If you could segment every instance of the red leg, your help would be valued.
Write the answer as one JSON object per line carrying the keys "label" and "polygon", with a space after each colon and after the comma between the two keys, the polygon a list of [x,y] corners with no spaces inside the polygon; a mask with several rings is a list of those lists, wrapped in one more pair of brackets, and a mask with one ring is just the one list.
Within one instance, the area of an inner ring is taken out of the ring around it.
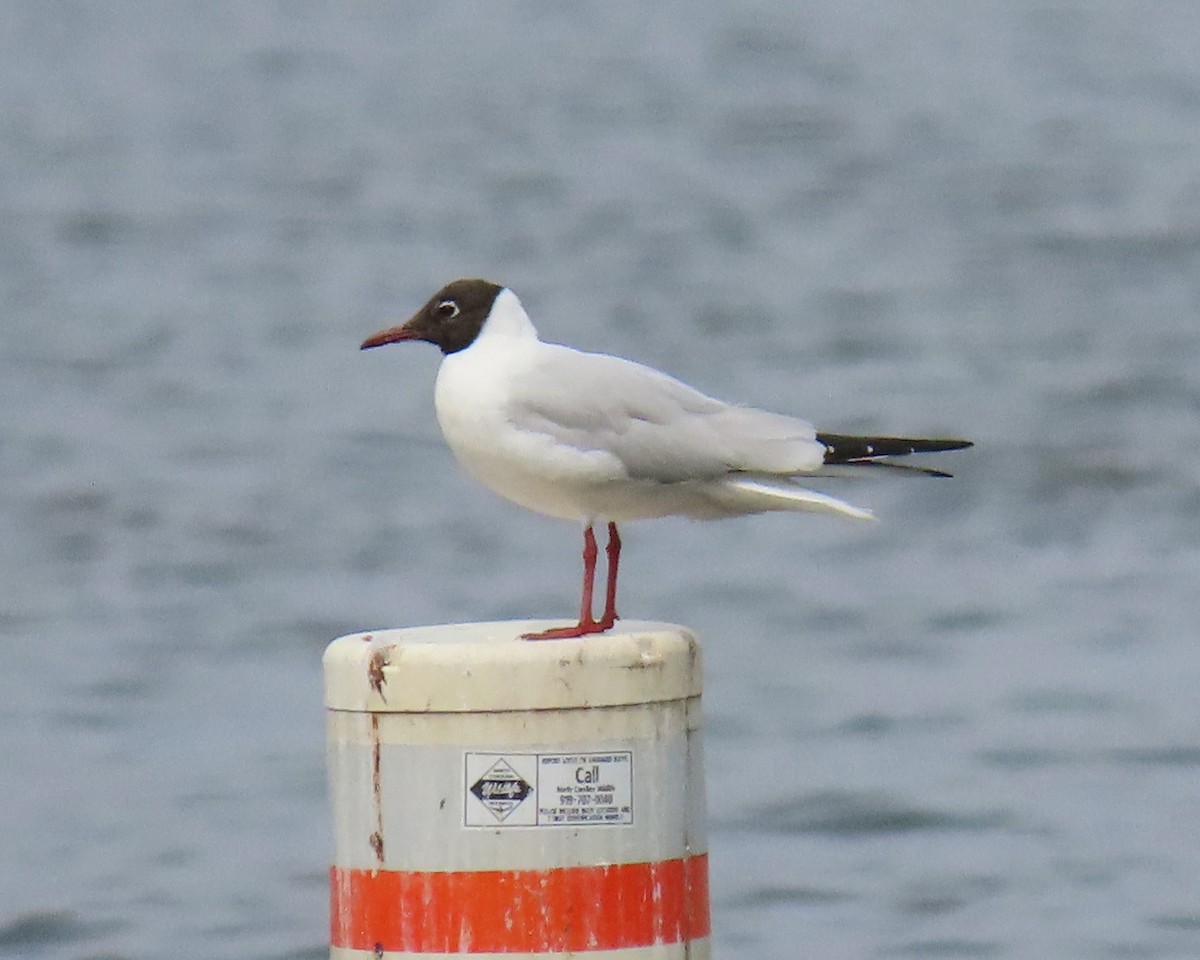
{"label": "red leg", "polygon": [[606,550],[608,562],[605,610],[600,621],[601,629],[605,630],[610,629],[618,618],[616,607],[617,580],[619,560],[622,543],[615,522],[608,522],[608,529],[609,538]]}
{"label": "red leg", "polygon": [[[592,525],[590,523],[584,530],[584,548],[583,553],[584,569],[580,616],[578,624],[574,626],[550,629],[542,632],[523,635],[523,639],[535,640],[554,639],[571,639],[602,632],[613,624],[594,621],[592,612],[595,572],[598,550]],[[610,554],[610,576],[614,573]],[[615,528],[610,523],[610,535]],[[609,587],[615,591],[615,583]]]}
{"label": "red leg", "polygon": [[598,554],[597,543],[594,534],[593,527],[590,523],[584,530],[584,547],[583,554],[584,568],[579,625],[580,627],[593,625],[593,598],[595,571]]}

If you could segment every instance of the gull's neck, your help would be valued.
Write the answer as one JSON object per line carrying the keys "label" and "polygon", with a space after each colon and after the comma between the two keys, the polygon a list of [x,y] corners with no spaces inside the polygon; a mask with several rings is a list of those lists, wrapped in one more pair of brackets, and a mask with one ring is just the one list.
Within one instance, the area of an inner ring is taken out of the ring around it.
{"label": "gull's neck", "polygon": [[497,296],[486,320],[472,346],[485,343],[497,345],[506,342],[512,343],[538,341],[538,333],[516,295],[510,289],[504,289]]}

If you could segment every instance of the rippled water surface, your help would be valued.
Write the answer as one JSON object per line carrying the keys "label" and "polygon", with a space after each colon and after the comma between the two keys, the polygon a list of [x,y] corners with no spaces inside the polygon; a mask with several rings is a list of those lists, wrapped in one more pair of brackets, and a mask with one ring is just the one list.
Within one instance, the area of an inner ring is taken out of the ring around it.
{"label": "rippled water surface", "polygon": [[576,598],[577,529],[510,508],[457,473],[432,416],[436,351],[414,347],[359,354],[362,336],[402,319],[446,280],[480,274],[514,286],[547,337],[650,361],[720,396],[805,415],[829,430],[968,434],[980,446],[945,459],[953,482],[872,477],[830,488],[881,515],[875,526],[804,517],[636,524],[625,530],[624,613],[690,624],[705,641],[714,936],[720,958],[1192,958],[1200,954],[1200,101],[1200,7],[1122,2],[501,4],[8,3],[0,11],[0,735],[0,956],[59,958],[314,958],[326,954],[328,836],[319,654],[337,634],[389,625],[571,614]]}

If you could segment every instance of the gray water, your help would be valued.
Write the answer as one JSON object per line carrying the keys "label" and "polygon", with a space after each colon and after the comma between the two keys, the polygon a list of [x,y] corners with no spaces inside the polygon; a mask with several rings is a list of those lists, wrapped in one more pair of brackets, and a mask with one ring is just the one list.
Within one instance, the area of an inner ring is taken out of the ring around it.
{"label": "gray water", "polygon": [[829,430],[969,435],[979,447],[940,459],[952,482],[875,476],[830,490],[878,512],[875,526],[798,516],[629,526],[622,593],[624,615],[688,623],[706,642],[714,943],[719,958],[1196,958],[1200,946],[1200,6],[1126,2],[403,4],[2,2],[0,10],[0,957],[311,959],[325,954],[328,835],[319,654],[340,633],[385,626],[574,613],[579,531],[506,505],[459,474],[439,438],[431,407],[437,351],[413,346],[359,354],[362,337],[401,320],[448,279],[479,274],[515,287],[546,337],[652,362],[717,395],[806,416]]}

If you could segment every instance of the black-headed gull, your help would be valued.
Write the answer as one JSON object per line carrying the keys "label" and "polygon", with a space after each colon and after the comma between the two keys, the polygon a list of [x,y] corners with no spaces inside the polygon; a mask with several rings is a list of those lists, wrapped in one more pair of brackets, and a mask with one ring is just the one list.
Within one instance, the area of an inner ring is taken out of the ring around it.
{"label": "black-headed gull", "polygon": [[[577,624],[526,636],[530,639],[574,638],[606,631],[616,622],[616,586],[621,544],[617,522],[673,515],[707,519],[774,511],[826,512],[857,519],[872,519],[870,512],[799,485],[798,477],[827,473],[833,466],[895,466],[879,458],[969,448],[967,440],[847,436],[817,432],[807,421],[716,400],[659,371],[628,360],[542,341],[514,292],[481,279],[460,279],[442,288],[404,324],[377,333],[361,343],[362,350],[412,339],[435,343],[445,355],[436,379],[435,408],[444,438],[462,466],[479,481],[515,503],[550,516],[579,521],[584,525],[584,571],[580,617]],[[598,550],[593,530],[595,522],[608,523],[608,569],[604,613],[594,620],[592,599]],[[946,476],[938,470],[920,469],[923,474]]]}

